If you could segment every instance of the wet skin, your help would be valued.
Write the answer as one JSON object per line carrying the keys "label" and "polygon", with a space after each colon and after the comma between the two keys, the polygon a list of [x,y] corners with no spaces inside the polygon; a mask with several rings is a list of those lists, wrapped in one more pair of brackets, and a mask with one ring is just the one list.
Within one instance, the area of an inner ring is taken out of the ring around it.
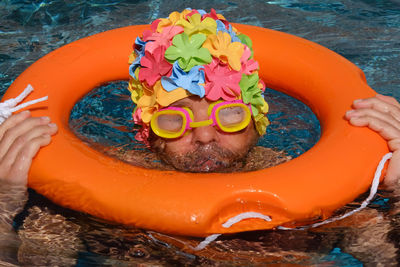
{"label": "wet skin", "polygon": [[[164,161],[170,164],[177,169],[182,171],[197,172],[226,171],[234,167],[241,166],[249,151],[256,143],[259,137],[252,122],[247,127],[238,132],[232,133],[226,133],[213,126],[206,126],[195,128],[187,132],[184,136],[173,139],[166,139],[154,135],[151,139],[151,146],[160,156]],[[206,99],[192,96],[175,102],[170,106],[183,107],[188,107],[193,111],[194,121],[203,121],[209,119],[208,113],[208,108],[211,102],[207,101]]]}

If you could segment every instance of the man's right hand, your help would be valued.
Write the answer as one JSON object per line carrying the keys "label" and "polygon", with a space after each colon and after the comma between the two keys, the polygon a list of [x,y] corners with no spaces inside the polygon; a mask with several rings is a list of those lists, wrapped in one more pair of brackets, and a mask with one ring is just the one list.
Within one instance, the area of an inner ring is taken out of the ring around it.
{"label": "man's right hand", "polygon": [[28,173],[34,156],[36,155],[40,148],[49,144],[51,140],[51,135],[54,135],[57,131],[57,127],[55,124],[50,122],[50,118],[46,117],[31,117],[30,111],[24,111],[8,118],[4,123],[0,125],[0,183],[6,181],[13,184],[25,185],[26,187]]}

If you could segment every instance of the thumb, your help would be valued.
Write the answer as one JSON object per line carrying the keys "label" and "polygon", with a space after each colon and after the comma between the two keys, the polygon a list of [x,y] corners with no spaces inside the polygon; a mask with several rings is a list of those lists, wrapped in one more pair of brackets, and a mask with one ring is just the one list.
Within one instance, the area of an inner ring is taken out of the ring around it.
{"label": "thumb", "polygon": [[398,151],[394,151],[389,163],[384,181],[384,185],[388,187],[393,187],[400,184],[400,150],[396,150]]}

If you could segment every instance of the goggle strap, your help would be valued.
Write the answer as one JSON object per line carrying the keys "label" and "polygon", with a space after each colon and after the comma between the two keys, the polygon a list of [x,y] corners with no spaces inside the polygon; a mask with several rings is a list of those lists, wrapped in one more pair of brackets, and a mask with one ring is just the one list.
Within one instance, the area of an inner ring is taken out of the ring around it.
{"label": "goggle strap", "polygon": [[195,128],[204,126],[208,126],[213,124],[213,120],[210,119],[208,120],[197,122],[192,122],[190,123],[190,127]]}

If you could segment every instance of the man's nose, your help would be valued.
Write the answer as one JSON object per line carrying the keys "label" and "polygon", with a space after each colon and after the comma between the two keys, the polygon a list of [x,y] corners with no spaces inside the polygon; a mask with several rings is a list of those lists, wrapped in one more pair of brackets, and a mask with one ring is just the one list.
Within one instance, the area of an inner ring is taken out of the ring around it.
{"label": "man's nose", "polygon": [[192,129],[193,139],[192,141],[195,143],[206,144],[214,142],[218,140],[217,131],[217,129],[213,126],[202,126],[204,127],[200,127]]}

